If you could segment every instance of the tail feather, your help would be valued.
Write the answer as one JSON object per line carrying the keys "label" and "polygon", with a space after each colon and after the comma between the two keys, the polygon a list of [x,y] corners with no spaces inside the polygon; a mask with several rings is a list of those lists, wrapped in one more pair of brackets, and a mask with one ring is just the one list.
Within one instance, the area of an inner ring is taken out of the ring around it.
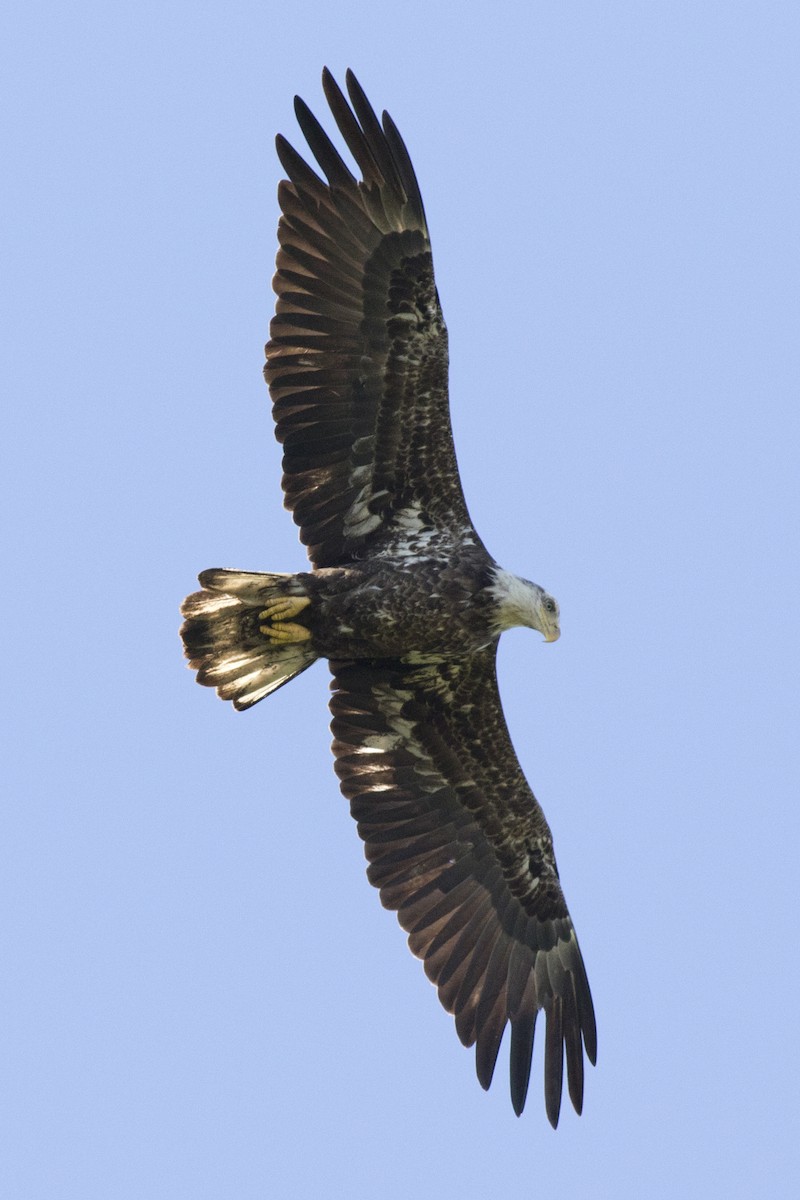
{"label": "tail feather", "polygon": [[305,595],[302,584],[295,575],[252,573],[214,569],[202,572],[199,578],[203,590],[189,595],[180,607],[185,619],[181,633],[190,667],[197,672],[197,683],[215,688],[222,699],[231,700],[238,711],[249,708],[311,665],[318,658],[309,641],[274,644],[258,628],[263,622],[259,615],[265,604],[279,597]]}

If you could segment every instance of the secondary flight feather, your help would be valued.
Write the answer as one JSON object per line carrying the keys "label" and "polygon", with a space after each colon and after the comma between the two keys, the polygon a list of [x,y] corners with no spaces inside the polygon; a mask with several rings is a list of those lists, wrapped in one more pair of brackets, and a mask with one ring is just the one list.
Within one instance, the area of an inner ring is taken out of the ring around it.
{"label": "secondary flight feather", "polygon": [[347,98],[326,69],[322,82],[329,107],[355,167],[354,173],[302,99],[295,99],[296,117],[321,175],[280,135],[275,144],[287,178],[279,184],[279,247],[274,285],[277,296],[265,366],[278,441],[283,445],[283,490],[313,568],[293,575],[207,569],[183,606],[185,651],[199,681],[242,710],[252,706],[322,657],[331,665],[334,766],[365,845],[370,880],[397,915],[465,1046],[475,1046],[477,1078],[488,1089],[504,1032],[510,1025],[510,1084],[513,1109],[521,1114],[527,1096],[537,1015],[544,1011],[544,1088],[547,1116],[557,1125],[565,1064],[571,1103],[582,1111],[585,1057],[596,1059],[596,1026],[584,964],[558,876],[549,825],[519,766],[503,716],[495,670],[497,642],[504,629],[523,624],[553,642],[560,634],[558,605],[542,587],[504,571],[488,553],[470,520],[460,483],[449,416],[447,335],[434,279],[430,242],[420,191],[406,147],[387,112],[380,123],[353,73],[346,73]]}

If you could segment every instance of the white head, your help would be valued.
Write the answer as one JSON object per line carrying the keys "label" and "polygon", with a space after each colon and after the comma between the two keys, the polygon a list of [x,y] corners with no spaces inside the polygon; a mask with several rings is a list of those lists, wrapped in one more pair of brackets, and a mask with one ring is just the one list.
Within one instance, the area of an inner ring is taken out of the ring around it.
{"label": "white head", "polygon": [[496,601],[496,620],[498,632],[517,626],[525,626],[538,630],[549,643],[560,637],[559,608],[556,599],[538,585],[498,568],[496,572],[495,581],[490,587]]}

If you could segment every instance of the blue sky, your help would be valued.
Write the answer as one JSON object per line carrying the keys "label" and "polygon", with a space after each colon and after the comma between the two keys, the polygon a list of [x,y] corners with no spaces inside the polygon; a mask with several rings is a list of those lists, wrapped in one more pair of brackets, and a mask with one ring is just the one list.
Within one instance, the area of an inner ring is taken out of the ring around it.
{"label": "blue sky", "polygon": [[[2,375],[5,395],[5,728],[11,732],[2,820],[2,1195],[35,1200],[459,1196],[569,1194],[595,1198],[789,1196],[797,1179],[798,525],[800,16],[794,3],[500,3],[488,9],[425,4],[77,3],[27,5],[6,18],[3,45]],[[279,460],[260,371],[271,308],[277,202],[276,130],[298,140],[290,101],[297,91],[322,114],[321,66],[354,68],[377,108],[388,107],[407,140],[422,185],[451,345],[451,396],[459,461],[473,518],[494,556],[560,598],[563,638],[550,647],[521,629],[504,636],[500,685],[518,754],[554,830],[561,876],[585,953],[599,1020],[599,1055],[580,1120],[565,1108],[556,1134],[546,1124],[537,1057],[527,1112],[517,1121],[508,1102],[505,1050],[488,1096],[396,923],[366,882],[362,849],[331,770],[324,665],[242,716],[196,685],[181,663],[178,605],[204,566],[300,570],[306,561],[279,494]]]}

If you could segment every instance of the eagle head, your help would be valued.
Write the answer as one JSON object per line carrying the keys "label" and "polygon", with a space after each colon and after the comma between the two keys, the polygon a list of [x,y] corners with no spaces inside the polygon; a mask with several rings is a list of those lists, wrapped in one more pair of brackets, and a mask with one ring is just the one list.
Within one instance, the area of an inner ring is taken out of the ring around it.
{"label": "eagle head", "polygon": [[559,608],[556,599],[537,584],[498,568],[489,589],[495,602],[495,621],[498,632],[517,626],[525,626],[538,630],[549,643],[560,637]]}

